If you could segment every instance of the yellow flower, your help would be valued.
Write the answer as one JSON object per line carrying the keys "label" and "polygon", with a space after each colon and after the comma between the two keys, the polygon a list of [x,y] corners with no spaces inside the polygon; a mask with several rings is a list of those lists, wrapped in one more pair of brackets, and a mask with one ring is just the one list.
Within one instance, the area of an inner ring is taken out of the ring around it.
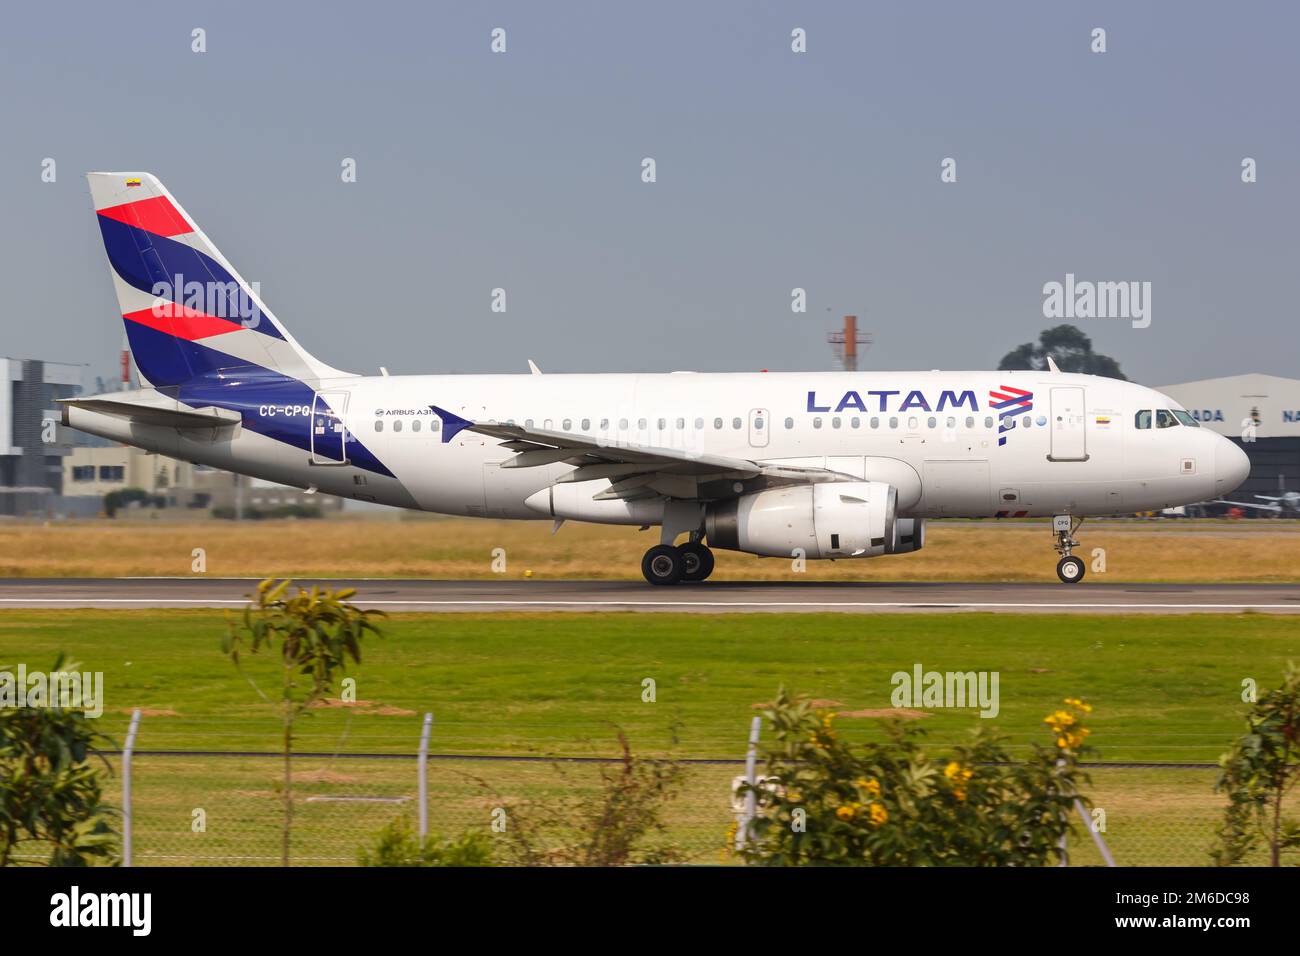
{"label": "yellow flower", "polygon": [[847,821],[853,819],[855,812],[851,806],[843,805],[836,810],[836,815],[840,820]]}
{"label": "yellow flower", "polygon": [[883,825],[888,819],[888,812],[882,804],[878,803],[871,803],[869,810],[869,818],[872,825],[877,827]]}
{"label": "yellow flower", "polygon": [[949,763],[945,768],[944,773],[947,778],[951,779],[961,770],[960,765],[955,761]]}
{"label": "yellow flower", "polygon": [[860,778],[854,783],[858,788],[865,791],[874,797],[878,797],[881,792],[881,787],[878,781],[874,778]]}

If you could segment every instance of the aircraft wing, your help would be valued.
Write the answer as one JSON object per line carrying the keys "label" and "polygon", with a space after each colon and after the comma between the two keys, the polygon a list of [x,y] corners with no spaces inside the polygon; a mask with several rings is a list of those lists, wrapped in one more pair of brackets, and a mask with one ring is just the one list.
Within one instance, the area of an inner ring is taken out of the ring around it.
{"label": "aircraft wing", "polygon": [[1280,512],[1282,509],[1280,504],[1262,504],[1258,502],[1249,503],[1245,502],[1230,501],[1225,499],[1217,499],[1215,503],[1220,503],[1227,504],[1239,507],[1252,508],[1260,510]]}
{"label": "aircraft wing", "polygon": [[683,498],[723,498],[737,495],[735,484],[740,481],[745,492],[777,485],[862,480],[858,477],[826,469],[790,466],[696,452],[686,449],[659,447],[620,440],[612,442],[583,435],[527,428],[519,425],[492,421],[472,422],[435,405],[430,408],[443,420],[442,441],[447,443],[463,430],[501,439],[501,445],[516,453],[514,458],[502,462],[501,468],[535,467],[562,462],[576,466],[557,481],[577,482],[604,478],[611,482],[610,488],[594,496],[596,500],[620,498],[631,499],[664,495]]}

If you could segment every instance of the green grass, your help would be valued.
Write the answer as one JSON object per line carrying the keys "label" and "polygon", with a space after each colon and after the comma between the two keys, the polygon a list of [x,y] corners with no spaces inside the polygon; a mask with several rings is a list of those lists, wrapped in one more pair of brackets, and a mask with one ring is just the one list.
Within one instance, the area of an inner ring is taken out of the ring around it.
{"label": "green grass", "polygon": [[[1048,740],[1041,718],[1065,696],[1083,696],[1094,704],[1093,740],[1103,761],[1213,762],[1241,727],[1241,681],[1250,677],[1267,688],[1290,659],[1300,659],[1300,630],[1294,618],[1262,615],[1080,616],[951,614],[939,615],[684,615],[631,614],[403,615],[386,621],[386,638],[372,643],[355,675],[360,706],[316,711],[302,725],[299,748],[325,752],[411,752],[423,711],[436,714],[431,750],[445,754],[612,754],[615,726],[625,729],[637,751],[695,757],[740,757],[755,704],[770,700],[779,685],[834,702],[834,711],[890,708],[891,674],[920,662],[928,670],[999,671],[1002,713],[983,722],[973,712],[936,711],[921,721],[938,742],[953,740],[982,722],[1019,743]],[[148,749],[274,750],[275,715],[218,649],[225,618],[217,611],[7,611],[0,615],[0,668],[48,668],[59,652],[106,676],[104,730],[121,740],[131,708],[146,710],[138,746]],[[277,680],[270,657],[247,659],[251,678],[273,695]],[[865,737],[879,732],[879,719],[842,717],[837,723],[845,733]],[[656,681],[656,703],[642,702],[642,680]]]}
{"label": "green grass", "polygon": [[[423,711],[436,713],[432,751],[451,754],[612,755],[616,726],[625,730],[637,752],[693,757],[740,758],[755,704],[769,700],[780,684],[831,702],[833,711],[889,710],[892,674],[921,662],[927,670],[997,670],[1000,674],[1001,714],[984,722],[970,712],[936,711],[921,721],[939,746],[983,722],[1022,744],[1047,740],[1040,719],[1066,696],[1084,696],[1096,706],[1091,721],[1099,760],[1212,763],[1241,729],[1241,680],[1251,677],[1267,688],[1290,659],[1300,659],[1300,628],[1294,618],[1262,615],[1078,616],[955,614],[928,615],[440,614],[391,617],[356,671],[358,707],[316,710],[302,725],[298,749],[326,753],[413,753]],[[219,650],[225,615],[198,611],[23,611],[0,612],[0,669],[49,667],[59,652],[106,677],[104,729],[120,741],[131,708],[145,709],[138,746],[145,750],[275,750],[275,715]],[[279,763],[267,758],[139,755],[134,766],[137,864],[273,864],[278,862]],[[1107,815],[1107,840],[1120,865],[1205,865],[1223,798],[1213,793],[1214,770],[1095,768],[1086,792]],[[414,813],[415,761],[319,757],[296,759],[294,859],[300,863],[349,863],[393,816]],[[581,792],[595,784],[596,766],[452,759],[429,762],[431,826],[446,834],[487,827],[493,808]],[[727,792],[739,766],[695,764],[664,815],[668,838],[699,863],[718,863],[731,817]],[[840,717],[839,731],[862,739],[879,733],[879,719]],[[249,658],[247,675],[270,692],[275,686],[273,659]],[[1069,841],[1074,863],[1100,862],[1085,831]],[[642,679],[657,681],[657,702],[642,702]],[[197,809],[207,817],[202,833],[192,827]],[[116,777],[106,791],[116,801]]]}

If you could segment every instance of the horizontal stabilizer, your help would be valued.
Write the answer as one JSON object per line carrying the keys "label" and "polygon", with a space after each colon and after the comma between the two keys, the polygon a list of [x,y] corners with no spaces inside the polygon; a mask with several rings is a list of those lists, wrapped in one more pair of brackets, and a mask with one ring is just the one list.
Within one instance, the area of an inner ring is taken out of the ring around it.
{"label": "horizontal stabilizer", "polygon": [[101,396],[84,398],[63,399],[58,401],[64,406],[63,422],[67,425],[68,409],[75,408],[126,419],[134,423],[182,429],[233,427],[241,422],[240,413],[231,410],[213,407],[198,409],[183,407],[176,402],[143,400],[133,401]]}

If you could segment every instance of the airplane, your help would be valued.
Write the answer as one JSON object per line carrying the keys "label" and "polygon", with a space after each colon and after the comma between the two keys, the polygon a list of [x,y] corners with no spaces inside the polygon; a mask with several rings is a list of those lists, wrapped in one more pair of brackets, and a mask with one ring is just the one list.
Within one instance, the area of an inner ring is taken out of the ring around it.
{"label": "airplane", "polygon": [[157,453],[316,492],[448,515],[583,522],[660,528],[659,543],[645,551],[641,573],[654,586],[703,581],[713,572],[715,549],[798,560],[869,558],[922,550],[926,518],[1050,518],[1059,580],[1073,585],[1086,574],[1075,535],[1084,518],[1166,508],[1226,495],[1246,479],[1249,459],[1233,442],[1203,427],[1172,397],[1127,381],[1060,372],[1053,361],[1046,371],[810,372],[611,374],[544,374],[530,361],[528,374],[373,376],[333,369],[301,346],[157,178],[146,172],[93,172],[87,177],[140,388],[63,400],[64,425]]}
{"label": "airplane", "polygon": [[[1261,495],[1257,493],[1254,497],[1259,500],[1255,503],[1224,500],[1222,503],[1239,507],[1255,509],[1272,513],[1277,516],[1291,516],[1300,515],[1300,492],[1288,491],[1278,496]],[[1260,505],[1259,501],[1266,502]]]}

